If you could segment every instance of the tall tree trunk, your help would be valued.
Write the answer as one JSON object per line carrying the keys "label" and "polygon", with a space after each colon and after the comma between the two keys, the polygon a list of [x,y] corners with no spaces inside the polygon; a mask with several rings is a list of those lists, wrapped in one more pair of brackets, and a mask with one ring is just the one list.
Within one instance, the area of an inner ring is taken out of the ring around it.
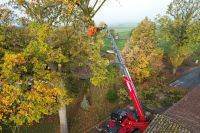
{"label": "tall tree trunk", "polygon": [[[19,133],[20,132],[20,128],[17,126],[12,126],[11,129],[12,133]],[[0,132],[1,133],[1,129]]]}
{"label": "tall tree trunk", "polygon": [[60,106],[59,112],[60,126],[60,133],[68,133],[68,127],[67,120],[66,109],[66,105],[65,105],[61,107]]}
{"label": "tall tree trunk", "polygon": [[12,133],[16,133],[16,126],[14,126],[12,127],[11,128]]}
{"label": "tall tree trunk", "polygon": [[176,75],[177,69],[175,66],[173,69],[173,75]]}
{"label": "tall tree trunk", "polygon": [[[67,119],[66,108],[67,108],[65,104],[64,106],[60,107],[59,112],[60,127],[60,133],[68,133],[68,128]],[[56,65],[52,63],[48,63],[48,65],[52,71],[57,71],[56,66]],[[61,78],[60,81],[59,86],[64,88],[64,84]],[[61,74],[62,70],[61,72],[61,66],[62,68],[61,64],[58,64],[58,70]]]}
{"label": "tall tree trunk", "polygon": [[[60,106],[59,112],[60,126],[60,133],[68,133],[68,129],[67,116],[66,110],[67,106],[65,105],[61,107]],[[58,70],[61,74],[62,72],[61,70],[62,66],[61,64],[58,64]],[[60,85],[63,89],[64,88],[64,84],[62,78],[60,81]]]}

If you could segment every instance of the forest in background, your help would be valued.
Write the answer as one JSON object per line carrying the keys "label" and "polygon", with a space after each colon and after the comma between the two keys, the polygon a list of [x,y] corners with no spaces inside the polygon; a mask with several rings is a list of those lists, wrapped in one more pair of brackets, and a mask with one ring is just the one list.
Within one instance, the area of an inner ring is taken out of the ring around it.
{"label": "forest in background", "polygon": [[[111,47],[105,31],[98,32],[95,36],[91,37],[87,36],[87,27],[94,23],[92,19],[106,1],[106,0],[68,0],[32,0],[28,1],[24,0],[12,0],[5,4],[0,5],[0,128],[1,132],[9,133],[26,132],[31,133],[60,132],[70,132],[74,133],[83,132],[108,116],[114,109],[131,104],[128,94],[121,78],[121,75],[114,61],[114,56],[106,53]],[[197,0],[174,0],[168,7],[165,16],[158,15],[153,21],[146,17],[136,26],[125,31],[113,28],[112,32],[113,36],[120,36],[116,41],[122,53],[129,70],[136,85],[139,98],[144,105],[154,110],[162,108],[167,108],[180,99],[188,91],[177,88],[170,88],[168,84],[180,74],[179,68],[187,68],[196,66],[200,57],[200,2]],[[60,119],[61,127],[59,127],[59,120]]]}

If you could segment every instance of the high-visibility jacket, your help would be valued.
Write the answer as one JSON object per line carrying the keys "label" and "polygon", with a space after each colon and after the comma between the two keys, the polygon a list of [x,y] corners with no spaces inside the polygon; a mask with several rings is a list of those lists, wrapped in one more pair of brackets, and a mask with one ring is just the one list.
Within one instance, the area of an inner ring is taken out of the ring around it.
{"label": "high-visibility jacket", "polygon": [[97,27],[93,26],[90,26],[88,29],[88,34],[87,32],[88,36],[94,36],[95,35],[97,31]]}

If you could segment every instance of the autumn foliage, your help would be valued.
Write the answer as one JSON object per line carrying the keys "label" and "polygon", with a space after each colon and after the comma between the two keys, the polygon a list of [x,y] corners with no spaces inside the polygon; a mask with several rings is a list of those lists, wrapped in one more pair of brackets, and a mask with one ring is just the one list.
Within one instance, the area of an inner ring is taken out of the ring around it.
{"label": "autumn foliage", "polygon": [[156,47],[155,36],[155,24],[147,18],[145,18],[133,31],[131,36],[128,42],[123,50],[123,55],[124,57],[130,72],[133,76],[133,77],[136,81],[141,82],[143,81],[152,75],[154,71],[162,68],[162,55],[163,53],[161,49]]}
{"label": "autumn foliage", "polygon": [[[93,38],[94,37],[88,37],[84,30],[86,27],[83,26],[84,22],[76,19],[72,16],[76,15],[72,13],[78,1],[66,1],[62,0],[54,1],[30,1],[18,0],[10,2],[26,15],[25,19],[17,16],[8,8],[4,5],[0,10],[2,11],[0,14],[1,19],[0,22],[0,86],[0,125],[6,125],[13,129],[22,126],[31,125],[35,122],[39,122],[40,119],[47,115],[50,115],[57,112],[61,106],[70,104],[72,101],[72,95],[69,91],[75,82],[79,82],[82,77],[79,77],[79,73],[75,71],[86,65],[88,70],[92,73],[87,77],[92,85],[98,85],[105,79],[106,69],[108,61],[100,56],[100,49],[104,46],[103,38],[106,33],[101,33]],[[9,16],[5,18],[4,13]],[[18,17],[16,20],[13,16]],[[18,23],[18,26],[13,25]]]}

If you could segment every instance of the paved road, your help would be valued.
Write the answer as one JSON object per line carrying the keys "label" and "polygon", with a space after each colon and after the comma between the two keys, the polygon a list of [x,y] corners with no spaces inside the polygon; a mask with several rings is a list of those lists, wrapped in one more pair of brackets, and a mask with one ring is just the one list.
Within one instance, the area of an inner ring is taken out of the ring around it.
{"label": "paved road", "polygon": [[178,87],[189,89],[192,89],[198,86],[199,84],[200,86],[200,67],[196,68],[195,68],[189,72],[185,74],[176,80],[169,84],[171,85],[169,86]]}

